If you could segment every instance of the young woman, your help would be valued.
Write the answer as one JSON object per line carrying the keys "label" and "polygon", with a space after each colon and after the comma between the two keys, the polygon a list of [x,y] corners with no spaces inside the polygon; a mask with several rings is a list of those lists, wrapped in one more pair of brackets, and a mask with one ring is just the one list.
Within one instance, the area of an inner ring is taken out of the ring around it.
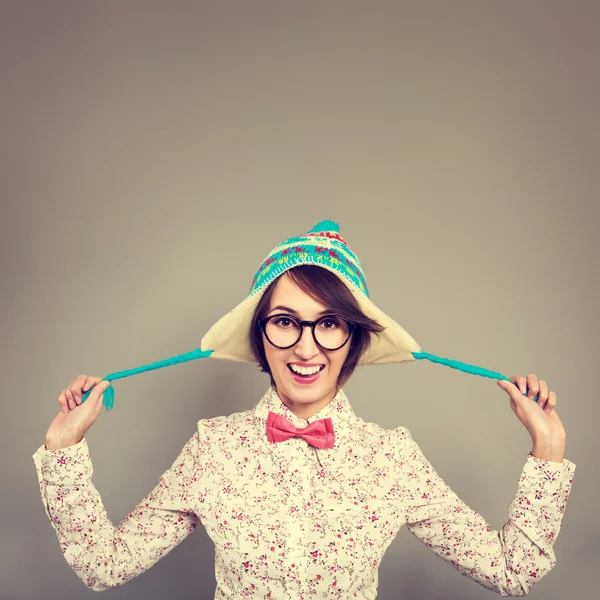
{"label": "young woman", "polygon": [[[61,410],[48,429],[45,444],[34,455],[44,504],[66,559],[88,587],[98,591],[122,584],[148,569],[202,523],[215,544],[217,588],[214,598],[376,598],[378,583],[378,567],[387,548],[403,525],[439,556],[475,582],[502,595],[523,595],[555,565],[553,545],[561,526],[575,465],[564,458],[565,431],[556,412],[556,395],[534,375],[513,377],[504,386],[514,412],[532,436],[532,450],[527,456],[508,518],[501,531],[493,531],[482,517],[462,502],[437,474],[405,427],[386,429],[357,417],[342,388],[357,365],[409,360],[409,353],[419,348],[409,335],[370,301],[360,264],[332,222],[322,222],[305,235],[287,240],[272,251],[255,276],[251,296],[213,326],[202,341],[202,348],[213,348],[217,358],[256,361],[272,382],[262,399],[249,411],[200,420],[195,433],[155,488],[116,528],[110,521],[91,479],[92,466],[84,435],[102,410],[103,395],[110,382],[80,374],[59,395]],[[91,389],[87,403],[81,399]]]}

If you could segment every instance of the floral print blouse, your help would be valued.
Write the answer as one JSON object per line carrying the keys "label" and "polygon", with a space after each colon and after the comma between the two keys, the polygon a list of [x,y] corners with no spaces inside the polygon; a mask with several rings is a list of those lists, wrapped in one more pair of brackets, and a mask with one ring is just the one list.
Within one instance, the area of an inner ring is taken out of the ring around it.
{"label": "floral print blouse", "polygon": [[[42,500],[67,562],[89,588],[98,591],[121,585],[147,570],[202,523],[214,543],[217,585],[214,599],[318,599],[377,598],[378,568],[385,552],[403,525],[432,551],[475,582],[502,595],[521,596],[555,566],[554,542],[559,533],[576,466],[566,459],[557,464],[528,455],[505,524],[499,532],[492,529],[480,515],[461,501],[430,465],[406,427],[386,429],[357,417],[343,391],[308,421],[298,418],[287,408],[271,388],[252,410],[200,420],[194,434],[152,491],[115,527],[110,521],[92,480],[93,468],[85,438],[73,447],[50,451],[41,446],[33,456],[39,480]],[[267,442],[266,422],[269,411],[282,415],[300,428],[317,419],[332,417],[335,439],[333,449],[317,449],[298,436],[278,443]]]}

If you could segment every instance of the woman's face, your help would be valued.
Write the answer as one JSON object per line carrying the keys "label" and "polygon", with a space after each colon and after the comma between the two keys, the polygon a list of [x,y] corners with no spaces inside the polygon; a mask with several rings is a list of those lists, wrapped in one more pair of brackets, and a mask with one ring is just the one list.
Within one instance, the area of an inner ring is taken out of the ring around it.
{"label": "woman's face", "polygon": [[[295,415],[306,420],[315,414],[332,400],[337,391],[337,380],[350,350],[351,338],[342,348],[333,351],[323,350],[316,344],[310,327],[304,327],[301,338],[293,347],[285,349],[279,349],[271,345],[263,333],[265,355],[280,398]],[[329,307],[322,305],[299,288],[286,273],[277,280],[271,299],[269,310],[266,316],[282,313],[290,314],[302,320],[315,321],[329,311]],[[306,367],[322,366],[321,371],[313,378],[302,380],[292,373],[291,365]]]}

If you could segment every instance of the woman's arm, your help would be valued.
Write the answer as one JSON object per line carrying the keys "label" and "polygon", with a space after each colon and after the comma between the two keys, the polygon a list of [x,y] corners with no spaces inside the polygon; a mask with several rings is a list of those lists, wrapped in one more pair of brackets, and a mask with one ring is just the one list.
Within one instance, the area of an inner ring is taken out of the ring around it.
{"label": "woman's arm", "polygon": [[520,477],[516,495],[509,508],[509,518],[500,531],[493,530],[479,514],[467,506],[444,482],[425,457],[407,429],[399,426],[395,431],[399,437],[397,459],[398,475],[397,494],[405,514],[407,529],[437,555],[453,565],[459,572],[483,586],[504,596],[521,596],[527,594],[533,585],[552,569],[556,562],[553,546],[560,529],[576,465],[565,459],[561,462],[550,462],[529,454]]}
{"label": "woman's arm", "polygon": [[156,487],[115,527],[109,519],[99,494],[92,482],[93,468],[85,438],[79,444],[56,450],[46,450],[44,446],[40,447],[33,456],[37,471],[42,499],[47,515],[58,537],[64,557],[86,586],[95,591],[100,591],[126,583],[149,568],[178,544],[200,523],[194,511],[203,498],[201,453],[203,449],[200,427],[183,449],[171,467],[161,477]]}

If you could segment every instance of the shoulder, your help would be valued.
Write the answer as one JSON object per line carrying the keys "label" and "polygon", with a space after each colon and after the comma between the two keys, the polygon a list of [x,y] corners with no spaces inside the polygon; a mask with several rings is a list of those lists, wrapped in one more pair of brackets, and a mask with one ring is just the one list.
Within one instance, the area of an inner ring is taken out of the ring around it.
{"label": "shoulder", "polygon": [[206,439],[212,439],[216,438],[227,439],[238,434],[243,434],[244,431],[250,431],[255,421],[254,411],[251,409],[234,413],[224,416],[218,416],[201,419],[197,422],[197,427],[200,437]]}
{"label": "shoulder", "polygon": [[393,428],[387,428],[376,423],[364,421],[361,417],[352,421],[351,444],[353,448],[353,455],[366,456],[371,465],[376,465],[380,469],[391,468],[396,474],[406,461],[411,452],[410,446],[412,438],[409,429],[403,425]]}
{"label": "shoulder", "polygon": [[403,445],[407,442],[412,441],[412,437],[408,428],[404,426],[398,426],[392,429],[383,427],[376,423],[366,421],[359,417],[352,423],[352,428],[356,434],[363,438],[368,443],[373,444],[394,446]]}
{"label": "shoulder", "polygon": [[351,423],[356,430],[367,432],[374,436],[391,438],[390,439],[411,437],[409,429],[404,426],[398,426],[395,428],[386,428],[376,423],[366,421],[360,417],[356,417],[356,419]]}
{"label": "shoulder", "polygon": [[394,429],[390,430],[390,433],[393,438],[399,442],[410,440],[412,440],[412,436],[408,428],[404,426],[399,426]]}

